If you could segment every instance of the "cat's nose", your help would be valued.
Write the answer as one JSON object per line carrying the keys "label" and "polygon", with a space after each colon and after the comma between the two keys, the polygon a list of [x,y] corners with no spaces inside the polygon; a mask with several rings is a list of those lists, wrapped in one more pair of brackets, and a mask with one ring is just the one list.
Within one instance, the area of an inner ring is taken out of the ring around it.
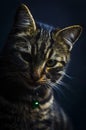
{"label": "cat's nose", "polygon": [[33,73],[32,72],[32,77],[34,81],[38,81],[39,80],[41,76],[41,72],[40,69],[35,69]]}

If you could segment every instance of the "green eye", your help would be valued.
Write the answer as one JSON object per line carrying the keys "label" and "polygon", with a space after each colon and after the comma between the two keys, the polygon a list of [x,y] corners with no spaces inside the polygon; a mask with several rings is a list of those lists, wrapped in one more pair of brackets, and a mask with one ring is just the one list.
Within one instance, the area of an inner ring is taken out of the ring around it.
{"label": "green eye", "polygon": [[46,66],[49,67],[53,67],[58,63],[56,62],[58,61],[54,60],[51,59],[47,61]]}

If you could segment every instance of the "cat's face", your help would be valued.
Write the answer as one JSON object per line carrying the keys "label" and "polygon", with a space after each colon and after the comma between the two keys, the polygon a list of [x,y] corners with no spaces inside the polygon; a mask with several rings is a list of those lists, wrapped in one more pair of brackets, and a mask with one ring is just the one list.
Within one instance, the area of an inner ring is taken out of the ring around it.
{"label": "cat's face", "polygon": [[41,84],[45,84],[51,82],[56,82],[61,78],[62,74],[61,72],[62,72],[69,59],[70,53],[71,50],[73,45],[80,35],[81,33],[82,28],[78,25],[71,26],[63,29],[59,29],[59,30],[52,27],[47,27],[49,26],[38,23],[35,23],[35,22],[28,8],[24,5],[22,5],[18,10],[16,16],[12,31],[9,36],[7,46],[6,44],[5,50],[5,54],[11,56],[10,60],[12,65],[14,65],[15,71],[20,74],[25,82],[27,82],[28,86],[32,87],[33,88],[38,86]]}

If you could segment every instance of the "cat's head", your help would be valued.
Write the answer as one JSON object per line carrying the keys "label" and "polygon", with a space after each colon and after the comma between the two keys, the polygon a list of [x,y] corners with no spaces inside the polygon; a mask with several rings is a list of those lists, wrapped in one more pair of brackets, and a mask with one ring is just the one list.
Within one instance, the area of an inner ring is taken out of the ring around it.
{"label": "cat's head", "polygon": [[[68,63],[69,59],[70,53],[74,44],[78,39],[81,33],[82,29],[82,27],[78,25],[71,26],[61,29],[59,29],[45,25],[46,24],[36,23],[32,15],[27,6],[23,4],[23,5],[20,6],[16,14],[15,19],[11,33],[9,35],[7,43],[4,50],[4,55],[9,56],[8,60],[10,60],[10,64],[15,67],[12,68],[18,73],[19,73],[24,81],[27,82],[28,86],[30,86],[34,87],[40,84],[44,84],[50,82],[57,82],[61,77],[62,76],[61,71],[63,71],[64,68],[67,63]],[[12,69],[11,72],[12,74]]]}

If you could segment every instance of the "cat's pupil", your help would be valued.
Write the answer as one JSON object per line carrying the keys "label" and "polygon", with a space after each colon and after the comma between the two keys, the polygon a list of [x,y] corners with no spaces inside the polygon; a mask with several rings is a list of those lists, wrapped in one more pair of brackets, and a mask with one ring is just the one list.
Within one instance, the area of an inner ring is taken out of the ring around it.
{"label": "cat's pupil", "polygon": [[49,67],[54,67],[56,65],[57,61],[52,59],[51,59],[47,61],[46,66]]}

